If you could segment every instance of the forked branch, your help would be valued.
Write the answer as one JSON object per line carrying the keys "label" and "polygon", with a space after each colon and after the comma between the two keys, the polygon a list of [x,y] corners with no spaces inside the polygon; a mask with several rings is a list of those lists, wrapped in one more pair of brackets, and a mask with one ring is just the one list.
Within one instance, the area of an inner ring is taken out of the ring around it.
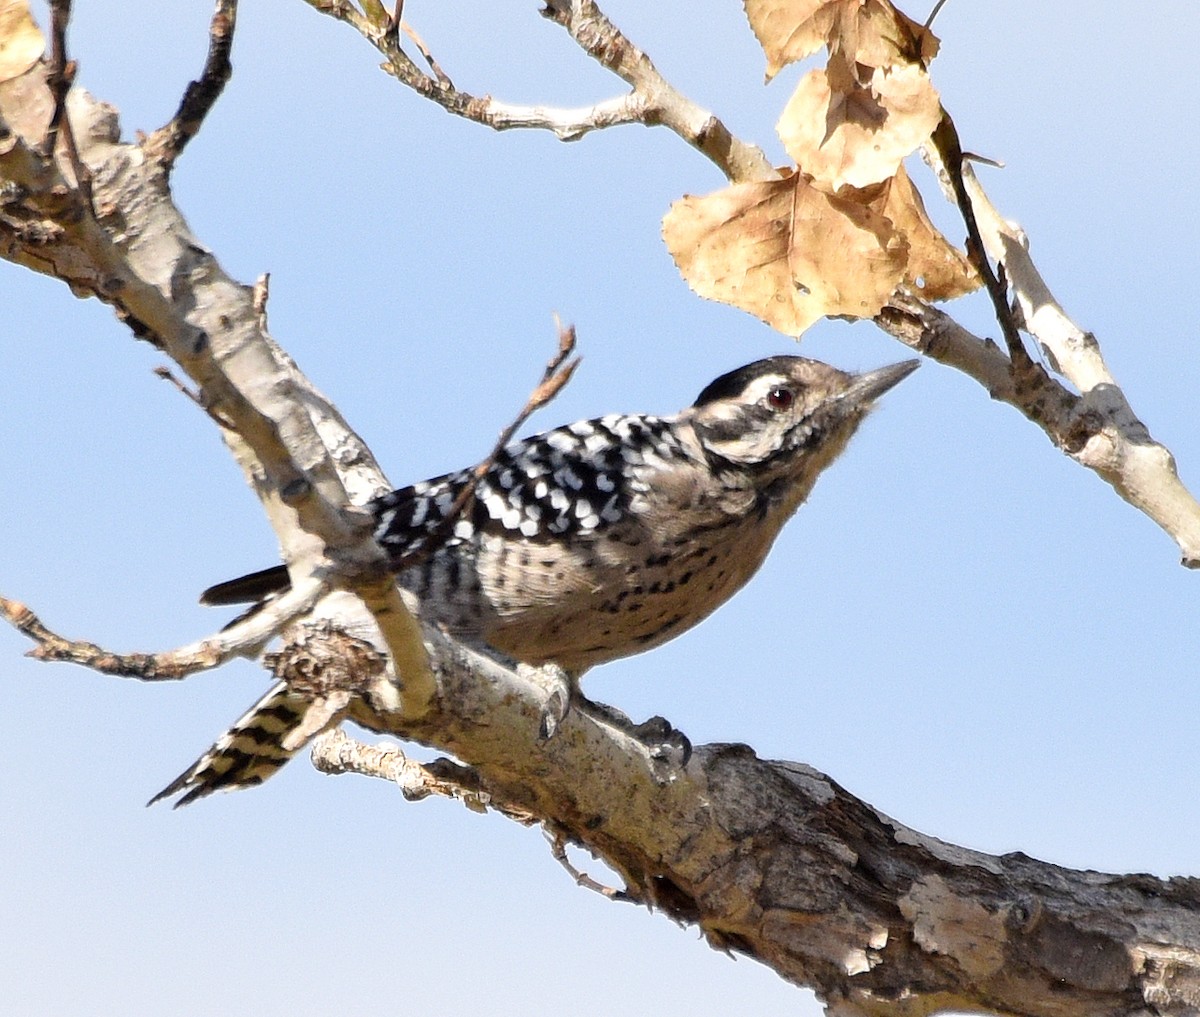
{"label": "forked branch", "polygon": [[576,141],[592,131],[630,123],[665,126],[707,157],[731,180],[771,179],[777,175],[763,151],[734,137],[722,121],[678,91],[659,73],[648,56],[623,35],[592,0],[557,0],[546,5],[542,14],[564,28],[572,39],[587,53],[630,85],[630,93],[585,107],[567,109],[544,105],[524,106],[502,102],[487,95],[472,94],[456,88],[421,41],[416,43],[434,73],[425,73],[404,51],[389,17],[373,17],[343,0],[304,0],[316,10],[350,25],[385,57],[384,69],[399,81],[451,113],[496,130],[525,129],[549,130],[563,141]]}

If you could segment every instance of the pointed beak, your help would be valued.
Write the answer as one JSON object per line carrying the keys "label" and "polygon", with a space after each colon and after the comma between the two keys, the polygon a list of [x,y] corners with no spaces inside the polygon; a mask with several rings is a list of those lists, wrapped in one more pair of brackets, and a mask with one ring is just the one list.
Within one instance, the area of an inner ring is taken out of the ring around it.
{"label": "pointed beak", "polygon": [[915,371],[920,365],[920,361],[914,359],[901,362],[858,375],[853,380],[842,396],[842,400],[849,402],[857,408],[866,409],[881,396]]}

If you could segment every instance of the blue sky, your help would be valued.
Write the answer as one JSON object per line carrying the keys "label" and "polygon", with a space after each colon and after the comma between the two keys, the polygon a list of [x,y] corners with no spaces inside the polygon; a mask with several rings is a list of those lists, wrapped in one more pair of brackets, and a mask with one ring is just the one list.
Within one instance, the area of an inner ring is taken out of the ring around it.
{"label": "blue sky", "polygon": [[[785,532],[759,578],[701,628],[657,651],[592,672],[586,690],[637,717],[663,713],[695,741],[746,741],[764,755],[808,761],[890,815],[945,840],[1093,869],[1200,873],[1200,811],[1196,803],[1195,575],[1180,569],[1174,543],[1020,417],[956,373],[929,362],[887,399]],[[302,757],[264,788],[177,811],[141,807],[259,695],[267,679],[249,663],[157,688],[24,660],[25,641],[0,629],[7,718],[0,800],[8,834],[0,842],[0,997],[26,1015],[425,1012],[459,1015],[817,1013],[815,1003],[751,961],[732,963],[668,921],[578,890],[550,858],[540,833],[438,801],[409,806],[383,782],[318,776]],[[398,485],[477,461],[524,398],[554,344],[552,312],[577,325],[585,361],[574,382],[530,428],[613,411],[673,412],[723,370],[794,346],[744,314],[691,296],[662,248],[658,221],[675,197],[721,187],[717,172],[669,133],[628,126],[566,146],[541,133],[492,134],[421,101],[379,72],[373,50],[298,0],[259,0],[242,10],[231,85],[175,172],[175,197],[198,236],[240,280],[272,273],[271,330],[355,425]],[[981,175],[1001,210],[1028,230],[1036,259],[1067,311],[1097,335],[1136,412],[1177,457],[1184,481],[1200,487],[1195,167],[1200,153],[1190,102],[1200,82],[1190,47],[1200,16],[1193,2],[1164,0],[1130,20],[1127,4],[1059,5],[954,1],[938,17],[943,47],[932,74],[968,148],[1006,163]],[[0,263],[3,565],[0,592],[31,604],[58,631],[120,649],[163,649],[201,637],[224,619],[194,602],[203,586],[275,560],[275,541],[208,419],[151,372],[161,359],[118,325],[103,305],[73,299],[62,285]],[[575,106],[621,91],[530,4],[407,4],[407,13],[459,87],[511,100]],[[603,6],[676,85],[782,162],[773,124],[799,71],[762,86],[763,59],[736,5],[621,2]],[[70,37],[84,87],[120,108],[125,135],[163,123],[203,61],[209,7],[80,4]],[[800,351],[858,370],[908,354],[868,325],[819,324]],[[954,309],[976,331],[997,334],[981,300]]]}

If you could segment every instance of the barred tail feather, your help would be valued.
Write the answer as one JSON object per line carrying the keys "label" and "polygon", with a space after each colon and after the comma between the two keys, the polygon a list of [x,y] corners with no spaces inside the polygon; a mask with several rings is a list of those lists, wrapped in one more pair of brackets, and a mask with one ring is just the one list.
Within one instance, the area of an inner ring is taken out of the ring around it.
{"label": "barred tail feather", "polygon": [[149,801],[150,805],[181,792],[185,792],[173,805],[177,808],[220,790],[232,790],[261,784],[291,759],[307,739],[287,737],[301,726],[312,703],[311,698],[291,691],[286,683],[279,682],[240,718],[191,766]]}

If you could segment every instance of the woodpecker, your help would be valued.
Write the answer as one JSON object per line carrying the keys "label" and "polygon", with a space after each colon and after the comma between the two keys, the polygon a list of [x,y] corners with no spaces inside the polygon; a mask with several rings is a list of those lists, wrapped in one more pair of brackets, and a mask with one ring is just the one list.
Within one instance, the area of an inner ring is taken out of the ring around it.
{"label": "woodpecker", "polygon": [[[807,498],[818,476],[840,455],[877,399],[915,370],[919,361],[906,361],[861,374],[847,373],[816,360],[776,355],[723,374],[705,387],[692,405],[672,416],[614,415],[575,422],[517,442],[503,450],[476,484],[471,508],[448,527],[444,525],[460,493],[474,481],[470,468],[397,489],[367,504],[376,521],[374,536],[397,568],[397,582],[416,596],[422,617],[468,645],[527,664],[556,663],[576,682],[591,667],[660,645],[699,623],[740,589],[757,571],[783,526]],[[281,682],[243,716],[210,750],[151,801],[184,792],[177,806],[220,789],[259,784],[300,749],[287,738],[305,716],[306,700]],[[220,605],[261,601],[288,588],[287,569],[278,566],[212,587],[201,595],[202,604]]]}

